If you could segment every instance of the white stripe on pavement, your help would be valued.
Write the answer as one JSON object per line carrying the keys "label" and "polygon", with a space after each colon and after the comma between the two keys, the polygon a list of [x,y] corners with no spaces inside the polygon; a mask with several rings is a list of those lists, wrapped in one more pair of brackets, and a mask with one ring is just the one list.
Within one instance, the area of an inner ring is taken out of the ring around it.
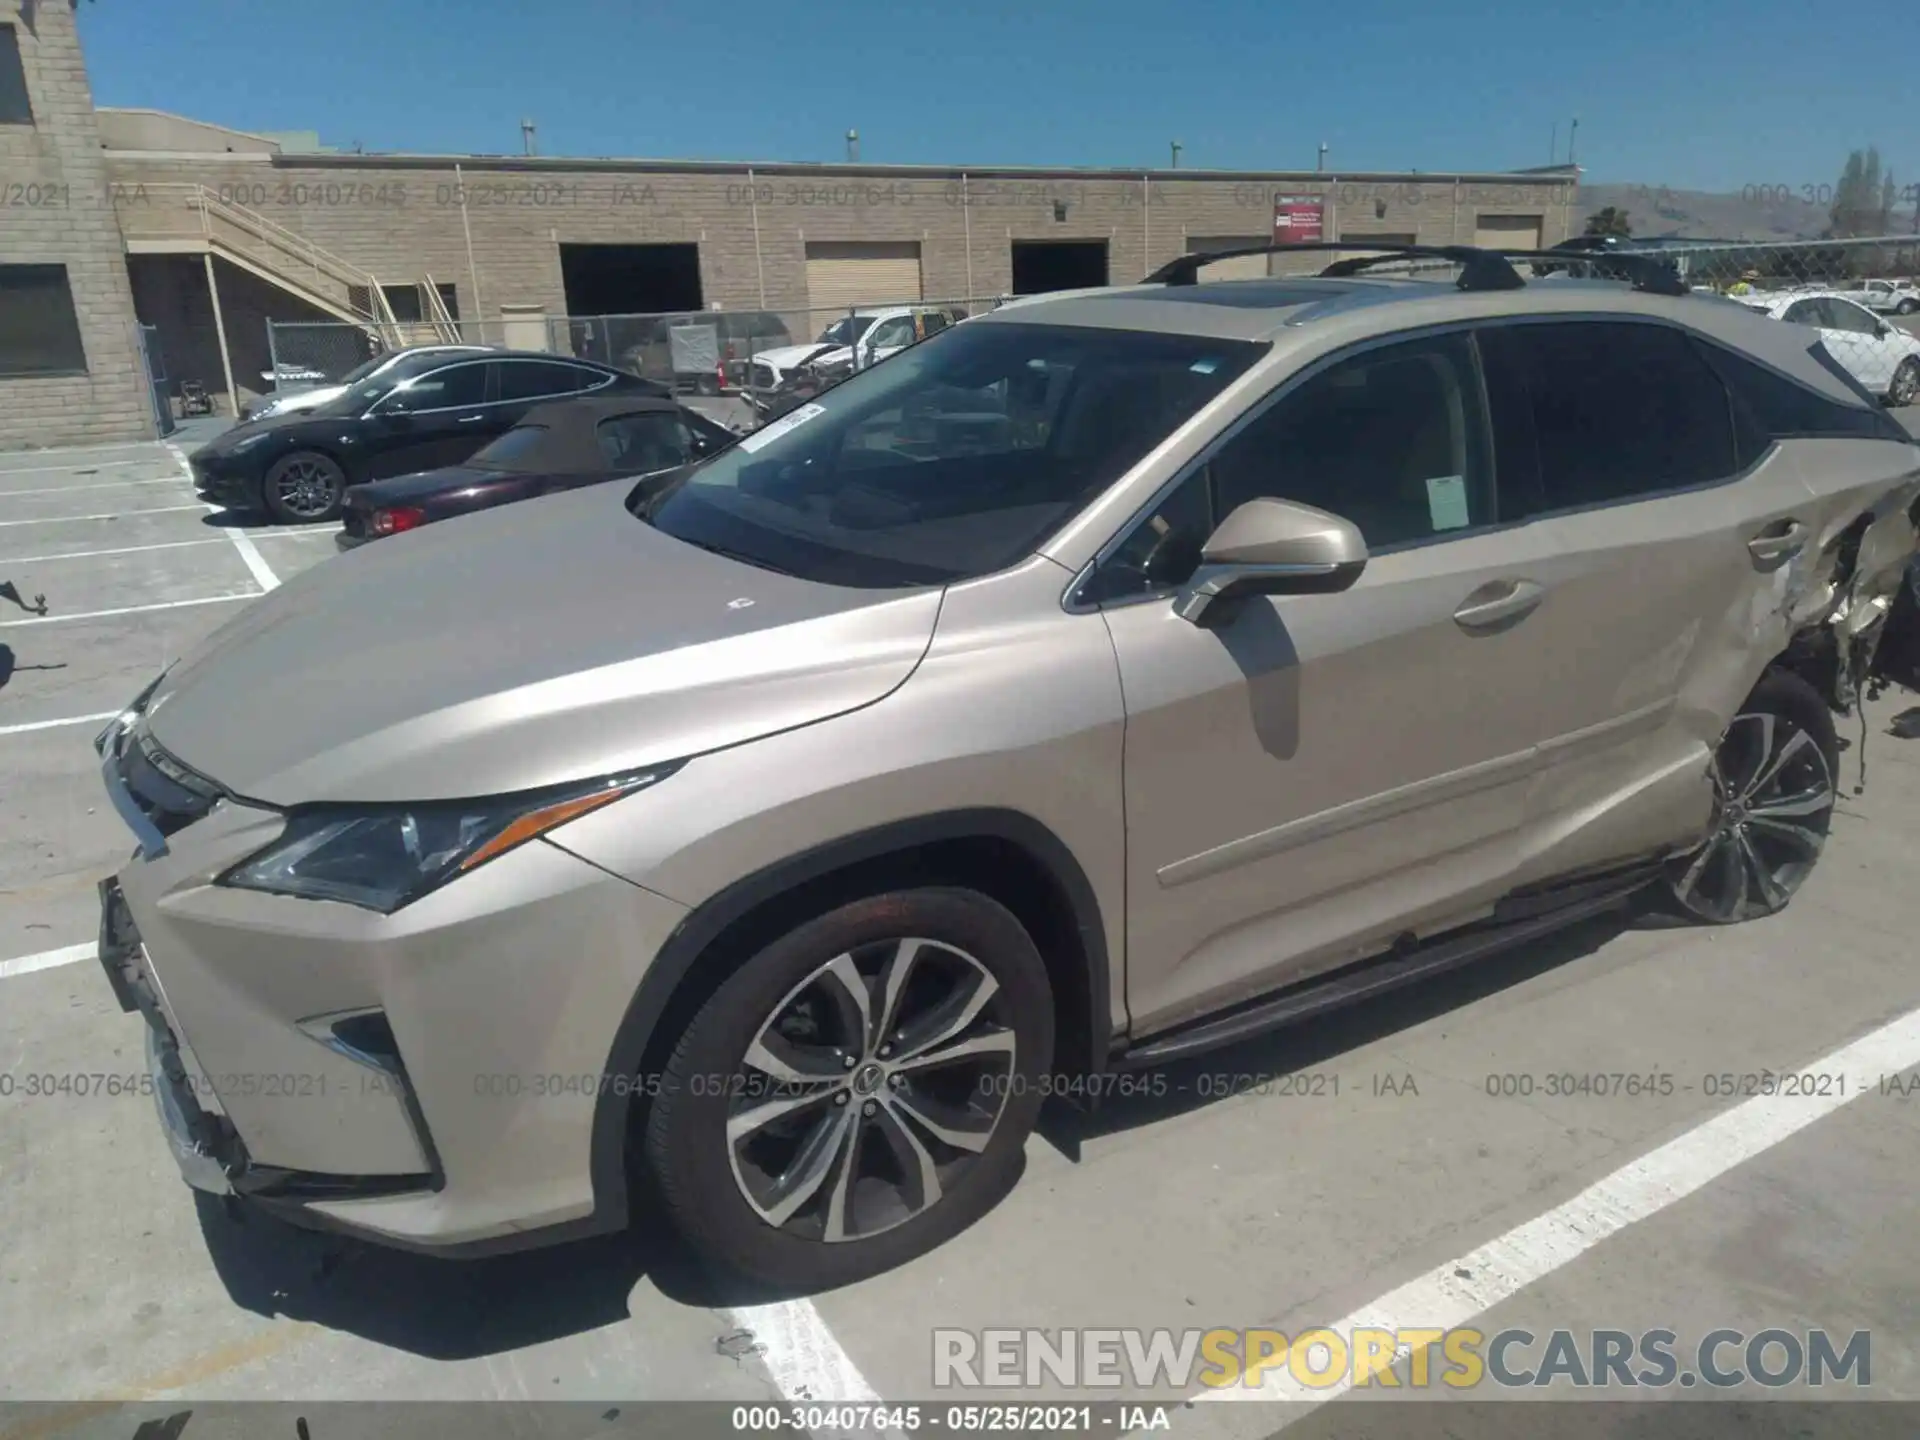
{"label": "white stripe on pavement", "polygon": [[[1874,1088],[1881,1077],[1920,1064],[1920,1010],[1909,1012],[1823,1058],[1790,1069],[1847,1076],[1847,1084],[1835,1093],[1760,1096],[1738,1104],[1609,1174],[1564,1203],[1496,1239],[1397,1288],[1329,1327],[1344,1340],[1363,1327],[1394,1331],[1422,1327],[1449,1329],[1462,1325],[1571,1262],[1610,1237],[1684,1199]],[[1261,1385],[1212,1389],[1191,1398],[1208,1401],[1279,1400],[1294,1402],[1280,1419],[1263,1413],[1257,1425],[1260,1435],[1269,1435],[1352,1388],[1352,1370],[1320,1388],[1302,1386],[1285,1366],[1264,1376]]]}
{"label": "white stripe on pavement", "polygon": [[46,563],[55,561],[112,556],[205,545],[220,544],[220,539],[216,538],[156,543],[147,545],[68,552],[22,557],[0,557],[0,564],[15,565]]}
{"label": "white stripe on pavement", "polygon": [[0,621],[0,628],[5,628],[80,621],[212,604],[257,599],[261,592],[252,591],[234,594],[183,600],[68,614],[37,616],[24,619]]}
{"label": "white stripe on pavement", "polygon": [[116,711],[0,726],[0,736],[16,734],[88,723],[101,723],[112,718],[121,712]]}
{"label": "white stripe on pavement", "polygon": [[34,495],[61,494],[109,488],[124,488],[160,484],[179,484],[188,477],[176,475],[154,478],[147,478],[85,484],[12,490],[0,488],[0,499]]}
{"label": "white stripe on pavement", "polygon": [[158,457],[137,459],[98,461],[94,462],[74,461],[63,465],[20,467],[0,466],[0,478],[13,475],[71,472],[87,472],[101,469],[130,467],[155,463]]}
{"label": "white stripe on pavement", "polygon": [[56,950],[0,961],[0,980],[70,964],[94,960],[97,956],[97,943],[92,941]]}
{"label": "white stripe on pavement", "polygon": [[[812,1302],[805,1298],[727,1310],[730,1322],[752,1333],[760,1348],[759,1354],[780,1394],[787,1400],[838,1403],[873,1401],[879,1397],[820,1317]],[[876,1437],[894,1432],[874,1430]]]}
{"label": "white stripe on pavement", "polygon": [[[277,576],[256,547],[251,537],[242,530],[228,527],[227,534],[256,583],[261,587],[262,593],[276,588],[280,582]],[[208,504],[207,508],[210,513],[219,513],[222,507]]]}
{"label": "white stripe on pavement", "polygon": [[139,516],[186,511],[203,511],[207,508],[203,502],[176,506],[146,508],[122,512],[99,513],[80,515],[61,515],[11,520],[0,520],[0,527],[40,524],[119,520]]}

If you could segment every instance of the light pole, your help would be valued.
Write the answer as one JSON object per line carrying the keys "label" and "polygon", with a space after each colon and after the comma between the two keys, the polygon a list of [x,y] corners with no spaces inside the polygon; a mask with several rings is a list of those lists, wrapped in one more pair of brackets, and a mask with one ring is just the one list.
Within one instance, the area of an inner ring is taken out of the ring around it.
{"label": "light pole", "polygon": [[1571,121],[1569,147],[1569,155],[1568,162],[1571,167],[1575,162],[1575,146],[1579,121],[1575,116]]}
{"label": "light pole", "polygon": [[1170,143],[1171,159],[1171,168],[1178,168],[1182,146],[1181,142],[1175,140]]}
{"label": "light pole", "polygon": [[1318,148],[1318,154],[1316,164],[1316,173],[1323,173],[1325,169],[1325,162],[1329,149],[1327,142],[1321,142]]}

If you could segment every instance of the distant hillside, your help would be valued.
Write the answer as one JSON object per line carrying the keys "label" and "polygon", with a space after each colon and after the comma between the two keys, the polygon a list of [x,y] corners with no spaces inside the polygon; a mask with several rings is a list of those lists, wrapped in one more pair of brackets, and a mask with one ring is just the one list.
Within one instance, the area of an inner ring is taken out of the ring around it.
{"label": "distant hillside", "polygon": [[1758,188],[1743,195],[1671,190],[1662,187],[1621,183],[1582,183],[1579,192],[1579,224],[1583,226],[1586,216],[1609,205],[1626,210],[1633,235],[1645,238],[1666,236],[1781,241],[1818,238],[1829,221],[1828,206],[1799,197],[1785,198],[1763,197]]}

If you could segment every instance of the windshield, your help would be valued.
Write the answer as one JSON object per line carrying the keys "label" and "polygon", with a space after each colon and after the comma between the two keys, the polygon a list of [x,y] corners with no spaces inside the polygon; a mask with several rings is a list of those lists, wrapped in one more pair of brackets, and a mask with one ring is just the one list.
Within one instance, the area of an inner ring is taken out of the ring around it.
{"label": "windshield", "polygon": [[663,491],[637,490],[629,502],[640,516],[674,537],[769,568],[827,583],[871,589],[939,584],[993,572],[1018,561],[1236,378],[1267,348],[1256,343],[1116,330],[1007,323],[958,326],[866,370],[734,444]]}
{"label": "windshield", "polygon": [[368,359],[348,372],[338,383],[350,387],[369,377],[382,367],[393,363],[397,357],[389,352],[384,352]]}
{"label": "windshield", "polygon": [[840,345],[846,345],[863,335],[874,322],[874,316],[861,315],[845,317],[828,326],[821,334],[817,343]]}
{"label": "windshield", "polygon": [[442,365],[457,357],[439,353],[397,357],[390,355],[383,357],[380,363],[365,378],[350,384],[341,396],[319,408],[325,413],[359,415],[407,380]]}

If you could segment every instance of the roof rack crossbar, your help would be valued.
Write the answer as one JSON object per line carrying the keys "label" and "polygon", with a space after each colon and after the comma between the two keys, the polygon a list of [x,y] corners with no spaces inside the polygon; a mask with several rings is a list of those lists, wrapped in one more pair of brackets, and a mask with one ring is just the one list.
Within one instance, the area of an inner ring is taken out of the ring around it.
{"label": "roof rack crossbar", "polygon": [[1339,253],[1347,256],[1320,270],[1322,277],[1349,277],[1377,265],[1404,258],[1432,258],[1460,266],[1456,287],[1467,292],[1524,288],[1526,281],[1510,262],[1518,258],[1611,267],[1616,273],[1630,276],[1635,289],[1663,295],[1686,295],[1690,291],[1672,263],[1655,255],[1613,252],[1591,256],[1585,252],[1490,248],[1459,245],[1397,245],[1352,241],[1282,243],[1185,254],[1153,271],[1142,283],[1181,286],[1196,284],[1199,269],[1218,260],[1250,256],[1297,253]]}

